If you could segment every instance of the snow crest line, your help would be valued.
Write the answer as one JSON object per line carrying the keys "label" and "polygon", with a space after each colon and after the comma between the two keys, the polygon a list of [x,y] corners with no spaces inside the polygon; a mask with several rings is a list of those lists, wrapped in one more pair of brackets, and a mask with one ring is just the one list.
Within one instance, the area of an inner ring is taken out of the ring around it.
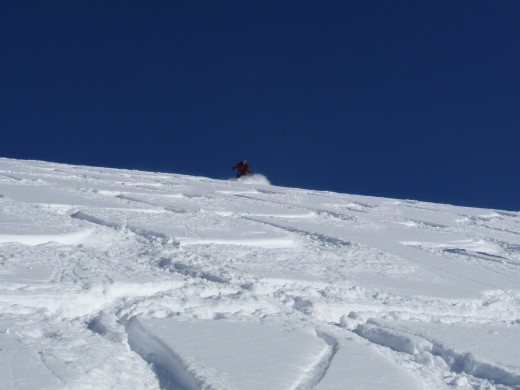
{"label": "snow crest line", "polygon": [[293,233],[297,233],[311,238],[312,239],[316,239],[325,243],[331,244],[338,247],[348,247],[353,246],[353,243],[349,241],[315,232],[311,232],[293,227],[290,227],[268,221],[261,219],[244,216],[241,218],[248,220],[268,225]]}
{"label": "snow crest line", "polygon": [[71,215],[71,218],[79,219],[82,220],[99,225],[115,229],[127,229],[132,232],[136,234],[145,238],[159,239],[164,240],[169,243],[178,245],[179,243],[174,243],[174,238],[165,234],[158,232],[145,229],[138,227],[120,223],[103,220],[99,218],[89,215],[81,211],[79,211]]}
{"label": "snow crest line", "polygon": [[413,356],[414,360],[422,364],[434,364],[434,357],[439,357],[451,371],[458,374],[463,373],[479,379],[500,385],[509,386],[514,389],[520,389],[520,372],[515,372],[503,366],[480,361],[470,353],[465,353],[455,352],[452,348],[448,348],[441,344],[433,340],[429,340],[421,336],[404,331],[389,328],[377,324],[377,321],[359,326],[354,332],[369,341],[391,349],[397,352],[405,353]]}
{"label": "snow crest line", "polygon": [[330,367],[333,360],[339,349],[339,343],[337,339],[333,336],[328,334],[321,331],[316,331],[317,336],[327,343],[329,347],[323,354],[317,358],[317,362],[313,368],[313,369],[308,372],[311,373],[311,380],[308,381],[309,388],[313,388],[320,383],[325,376]]}
{"label": "snow crest line", "polygon": [[142,357],[145,361],[149,363],[155,372],[160,383],[161,388],[167,390],[196,390],[201,389],[201,384],[188,370],[182,359],[163,343],[145,331],[137,319],[135,318],[128,321],[121,320],[128,334],[128,342],[131,349]]}

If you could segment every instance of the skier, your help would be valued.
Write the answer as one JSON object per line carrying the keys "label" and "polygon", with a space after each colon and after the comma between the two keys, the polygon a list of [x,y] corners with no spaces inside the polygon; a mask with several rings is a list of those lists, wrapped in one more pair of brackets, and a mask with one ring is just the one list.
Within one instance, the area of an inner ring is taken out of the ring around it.
{"label": "skier", "polygon": [[236,178],[240,178],[241,176],[245,176],[247,173],[248,171],[250,174],[251,170],[247,164],[247,160],[245,158],[243,161],[238,163],[233,169],[237,169],[238,170]]}

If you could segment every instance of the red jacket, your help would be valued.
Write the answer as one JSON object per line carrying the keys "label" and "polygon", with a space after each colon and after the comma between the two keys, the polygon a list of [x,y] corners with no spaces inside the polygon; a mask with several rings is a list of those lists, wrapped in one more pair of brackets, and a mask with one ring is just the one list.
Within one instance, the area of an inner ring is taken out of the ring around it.
{"label": "red jacket", "polygon": [[242,161],[243,162],[238,163],[233,169],[238,169],[238,173],[242,174],[246,174],[246,172],[251,172],[251,170],[247,164]]}

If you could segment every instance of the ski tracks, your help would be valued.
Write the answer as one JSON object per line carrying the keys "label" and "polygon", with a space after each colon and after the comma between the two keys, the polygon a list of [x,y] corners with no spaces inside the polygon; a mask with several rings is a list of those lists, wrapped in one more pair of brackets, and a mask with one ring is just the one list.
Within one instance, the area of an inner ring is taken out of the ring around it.
{"label": "ski tracks", "polygon": [[[453,324],[494,323],[497,317],[510,324],[517,324],[520,320],[520,302],[518,292],[499,291],[481,299],[451,301],[438,299],[433,302],[419,302],[415,297],[411,302],[398,297],[393,303],[389,295],[378,305],[376,300],[367,299],[367,304],[354,305],[365,309],[372,307],[371,311],[362,314],[351,311],[349,315],[344,314],[339,322],[340,326],[351,329],[358,335],[371,342],[390,349],[398,354],[410,354],[413,361],[427,367],[437,366],[443,374],[448,385],[457,387],[467,385],[477,388],[484,386],[515,389],[519,388],[520,378],[516,372],[503,364],[491,364],[474,356],[468,352],[456,352],[435,341],[429,341],[423,337],[404,332],[388,332],[382,327],[364,322],[373,318],[387,318],[418,321],[425,323],[449,323]],[[301,235],[319,243],[318,248],[331,245],[360,249],[359,244],[296,227],[292,222],[279,223],[280,218],[256,217],[243,217],[252,220]],[[465,250],[445,250],[446,253],[467,256],[472,260],[480,259],[516,266],[518,261],[480,251],[471,254]],[[320,303],[314,298],[301,297],[294,297],[294,308],[306,314],[316,313]],[[322,211],[312,210],[319,216],[335,220],[354,221],[355,217],[341,218],[334,214],[330,215]],[[450,229],[447,225],[428,223],[421,224],[416,221],[412,225],[421,225],[428,229],[439,230]],[[516,245],[498,241],[499,246],[516,252]],[[328,318],[322,314],[320,319],[333,324],[338,318]],[[331,311],[331,305],[323,303],[322,313]],[[430,316],[424,314],[426,307],[435,309]],[[407,308],[417,306],[417,313]],[[342,296],[344,302],[352,300]],[[494,309],[488,310],[491,303]],[[362,316],[366,319],[358,322]],[[382,294],[376,293],[374,297]]]}
{"label": "ski tracks", "polygon": [[[46,181],[73,180],[97,189],[67,190],[62,206],[37,200],[35,206],[19,205],[19,210],[26,209],[42,214],[68,216],[75,225],[93,228],[92,238],[81,237],[81,249],[71,256],[67,248],[71,241],[42,245],[59,256],[55,264],[42,263],[47,271],[37,273],[47,277],[19,294],[13,293],[19,286],[1,284],[0,297],[4,309],[42,317],[46,331],[32,336],[41,338],[41,356],[50,370],[62,380],[72,383],[59,359],[79,351],[110,361],[112,352],[122,363],[130,352],[132,368],[142,376],[141,388],[154,388],[156,376],[162,389],[223,388],[216,373],[201,369],[193,372],[183,355],[144,328],[139,321],[151,319],[172,319],[183,322],[208,320],[245,321],[260,327],[273,322],[289,328],[296,322],[316,344],[315,353],[288,389],[331,389],[346,372],[354,379],[361,368],[352,361],[364,355],[363,363],[372,370],[387,365],[386,373],[398,374],[381,379],[388,389],[430,388],[446,387],[520,389],[520,374],[505,363],[491,363],[469,351],[467,344],[454,347],[443,326],[476,332],[470,325],[494,325],[498,321],[516,328],[520,322],[520,297],[518,291],[488,291],[480,297],[453,299],[406,294],[397,285],[423,274],[395,248],[407,247],[427,253],[482,265],[482,261],[503,264],[510,271],[516,269],[520,251],[511,236],[517,234],[515,225],[508,231],[495,221],[517,216],[504,214],[480,216],[470,209],[466,216],[453,215],[448,207],[440,217],[418,203],[389,201],[380,205],[352,196],[346,200],[337,195],[222,184],[205,191],[184,178],[156,175],[154,179],[129,172],[119,183],[108,170],[56,170],[47,172]],[[432,238],[454,233],[463,236],[468,223],[484,231],[494,230],[494,242],[487,241],[484,250],[461,244],[438,248]],[[395,244],[393,252],[357,239],[368,232],[381,230],[383,223],[418,235],[412,240]],[[29,253],[35,258],[43,253],[41,246],[30,251],[11,251],[12,258],[2,260],[9,266]],[[367,267],[375,278],[395,279],[384,290],[364,274]],[[73,341],[80,336],[105,350],[96,353]],[[2,172],[8,183],[30,180],[15,172]],[[87,379],[98,384],[111,373],[93,370],[98,379]],[[52,341],[60,338],[72,341],[57,348]],[[214,232],[225,231],[228,239],[221,242]],[[379,214],[380,227],[366,215]],[[71,331],[59,323],[65,319],[72,321]],[[19,325],[24,334],[30,334],[29,325]],[[248,236],[232,235],[243,228]],[[62,285],[58,290],[51,288],[58,279]],[[117,360],[108,367],[117,371]],[[25,271],[24,278],[30,282],[31,274]],[[430,333],[420,327],[427,323]],[[87,378],[77,377],[76,385]],[[80,359],[72,366],[86,363]],[[6,195],[1,201],[12,202]]]}
{"label": "ski tracks", "polygon": [[[513,323],[520,318],[519,312],[505,310],[505,305],[494,305],[497,310],[487,310],[490,300],[460,300],[456,302],[441,299],[433,300],[395,296],[349,284],[347,277],[344,283],[331,279],[332,284],[309,283],[265,278],[250,278],[238,264],[223,276],[222,271],[214,268],[229,266],[221,263],[214,267],[207,261],[200,261],[197,248],[181,254],[178,261],[167,257],[159,261],[159,266],[171,273],[217,285],[206,297],[212,300],[210,311],[205,310],[203,301],[183,307],[169,307],[169,313],[182,312],[202,318],[227,318],[233,313],[260,318],[264,316],[288,315],[294,310],[304,316],[311,326],[317,328],[341,328],[345,333],[340,338],[350,338],[352,332],[371,343],[391,350],[397,362],[403,354],[410,355],[409,359],[403,357],[416,376],[424,380],[429,376],[422,367],[428,367],[438,375],[444,376],[443,383],[456,387],[465,383],[475,386],[493,383],[504,388],[515,388],[518,378],[505,368],[476,361],[471,355],[457,353],[410,333],[386,331],[384,327],[375,325],[374,318],[428,322],[465,323],[475,321],[484,323],[491,322],[496,314]],[[328,252],[331,259],[335,258],[340,250],[342,260],[352,258],[375,259],[379,262],[388,254],[344,239],[295,226],[295,218],[310,217],[326,219],[331,223],[356,223],[365,206],[353,205],[349,210],[350,216],[334,211],[293,207],[293,215],[270,213],[257,216],[242,205],[236,207],[228,214],[221,211],[220,216],[232,218],[238,213],[240,219],[256,224],[260,224],[298,236],[301,245],[307,245],[306,256],[312,256],[313,251],[319,251],[319,257]],[[329,346],[306,373],[298,389],[319,388],[318,384],[323,380],[342,345],[337,338],[316,329],[317,336],[323,339]],[[168,383],[184,376],[174,358],[168,357],[157,363],[157,374],[162,382]],[[396,256],[390,256],[388,264],[392,272],[411,272]],[[149,238],[158,236],[167,242],[167,237],[132,227],[133,232]],[[424,223],[422,228],[438,230],[446,229],[448,225]],[[250,202],[270,202],[256,199],[250,195],[238,194],[234,195]],[[122,226],[84,217],[85,220],[116,228]],[[125,200],[141,202],[150,206],[162,207],[156,204],[126,196]],[[498,294],[493,299],[511,299],[506,292],[502,298]],[[181,388],[190,388],[193,384],[189,379]],[[430,315],[424,313],[425,307],[434,309]],[[142,309],[132,312],[134,319]],[[218,258],[228,249],[223,247]],[[213,302],[217,295],[221,303]],[[438,384],[438,378],[428,378]],[[175,368],[164,371],[164,366]],[[234,257],[230,250],[229,259]],[[516,300],[513,307],[519,307]],[[418,221],[412,223],[421,226]],[[141,353],[146,359],[147,353]],[[255,256],[259,255],[257,247]]]}

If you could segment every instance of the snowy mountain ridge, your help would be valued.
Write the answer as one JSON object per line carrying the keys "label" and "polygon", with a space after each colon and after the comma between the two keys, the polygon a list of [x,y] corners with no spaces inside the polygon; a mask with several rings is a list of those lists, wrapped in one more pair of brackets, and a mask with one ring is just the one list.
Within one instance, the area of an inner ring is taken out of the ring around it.
{"label": "snowy mountain ridge", "polygon": [[181,175],[80,166],[0,158],[0,388],[5,389],[367,389],[520,389],[520,213],[278,187],[261,177],[247,181],[229,181]]}

